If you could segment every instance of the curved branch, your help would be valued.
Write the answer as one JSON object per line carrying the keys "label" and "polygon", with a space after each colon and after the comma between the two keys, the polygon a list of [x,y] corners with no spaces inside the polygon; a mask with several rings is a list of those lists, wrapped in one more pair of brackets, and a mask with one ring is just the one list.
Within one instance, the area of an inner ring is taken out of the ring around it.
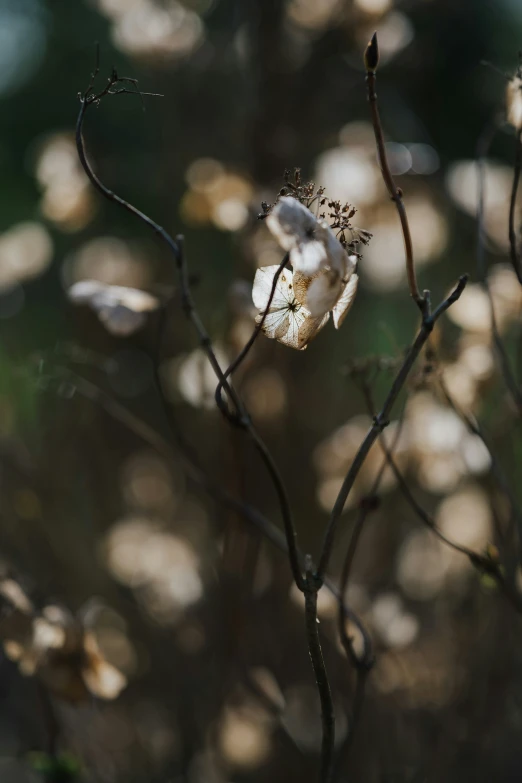
{"label": "curved branch", "polygon": [[495,117],[494,120],[488,123],[481,134],[477,142],[476,153],[478,169],[477,238],[477,276],[488,298],[490,308],[491,326],[493,341],[497,352],[500,365],[500,370],[506,386],[519,413],[522,413],[522,393],[512,370],[509,358],[499,333],[495,312],[493,299],[488,280],[485,261],[485,238],[484,221],[485,191],[486,187],[485,178],[485,162],[495,135],[499,125],[499,120]]}
{"label": "curved branch", "polygon": [[522,262],[518,245],[519,243],[515,226],[515,217],[517,196],[520,178],[522,162],[522,128],[517,131],[516,140],[516,149],[514,167],[512,191],[511,191],[509,215],[509,231],[510,253],[511,261],[519,282],[522,284]]}
{"label": "curved branch", "polygon": [[115,90],[115,85],[130,80],[120,78],[113,72],[106,87],[98,94],[93,93],[92,83],[84,94],[80,95],[80,109],[76,125],[76,144],[81,164],[93,186],[107,199],[117,204],[152,229],[165,243],[174,256],[179,276],[183,308],[187,317],[193,325],[198,335],[200,343],[219,381],[234,405],[237,414],[232,420],[248,432],[269,473],[279,500],[288,547],[288,553],[292,574],[298,588],[303,591],[304,583],[296,543],[296,532],[285,487],[276,465],[267,448],[253,427],[247,411],[240,398],[223,373],[215,354],[210,337],[197,311],[192,297],[183,241],[183,237],[179,236],[174,240],[165,229],[145,214],[104,185],[94,172],[87,159],[82,132],[87,109],[93,105],[98,105],[102,98],[111,95],[137,92],[123,88]]}
{"label": "curved branch", "polygon": [[[327,569],[339,519],[343,511],[346,501],[361,468],[371,448],[381,433],[389,423],[389,417],[396,401],[416,360],[429,337],[438,318],[456,301],[460,298],[467,282],[468,276],[463,275],[452,293],[430,314],[427,307],[423,317],[422,324],[417,336],[395,378],[389,393],[379,414],[375,417],[372,425],[354,458],[350,468],[344,480],[333,507],[324,537],[316,576],[320,580]],[[429,296],[426,294],[424,301],[429,307]]]}
{"label": "curved branch", "polygon": [[404,242],[409,293],[423,314],[425,303],[417,284],[413,254],[413,247],[402,190],[396,186],[387,158],[383,131],[377,102],[376,85],[376,73],[379,57],[378,50],[377,35],[375,32],[368,46],[364,58],[366,69],[367,95],[370,106],[371,115],[379,162],[383,179],[389,194],[396,206],[400,221]]}
{"label": "curved branch", "polygon": [[[287,264],[289,260],[289,253],[286,253],[279,266],[274,276],[270,293],[266,307],[259,322],[256,325],[249,339],[236,358],[228,367],[223,374],[225,380],[232,375],[245,359],[250,351],[262,330],[274,297],[280,275]],[[220,380],[216,388],[215,395],[216,404],[222,413],[228,418],[233,416],[224,403],[222,398],[223,382]]]}

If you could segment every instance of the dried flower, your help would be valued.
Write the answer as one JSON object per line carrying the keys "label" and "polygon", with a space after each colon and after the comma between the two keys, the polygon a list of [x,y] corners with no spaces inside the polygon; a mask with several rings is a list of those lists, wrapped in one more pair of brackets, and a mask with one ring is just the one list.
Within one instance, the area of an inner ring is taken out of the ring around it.
{"label": "dried flower", "polygon": [[296,296],[306,307],[314,317],[322,316],[331,311],[333,315],[335,329],[339,328],[351,305],[357,289],[358,277],[355,273],[357,261],[357,256],[348,256],[344,277],[340,277],[337,273],[327,268],[312,277],[307,277],[298,272],[294,273],[294,287]]}
{"label": "dried flower", "polygon": [[4,611],[0,624],[0,636],[6,656],[17,663],[21,673],[26,676],[37,675],[56,696],[67,701],[76,702],[87,701],[93,695],[103,699],[115,699],[126,685],[127,679],[118,669],[104,659],[93,633],[80,618],[57,606],[52,605],[45,607],[42,613],[37,613],[30,602],[20,589],[15,593],[12,579],[5,579],[0,582],[1,600]]}
{"label": "dried flower", "polygon": [[[286,269],[280,274],[270,307],[263,323],[263,331],[268,338],[276,339],[283,344],[302,350],[327,322],[331,312],[336,330],[340,327],[353,301],[357,289],[358,277],[355,273],[356,258],[352,256],[348,260],[349,270],[345,279],[336,277],[332,281],[332,273],[328,270],[323,270],[311,277]],[[255,278],[252,295],[255,306],[260,310],[255,322],[260,323],[268,303],[278,265],[258,268]]]}
{"label": "dried flower", "polygon": [[[329,317],[328,313],[322,317],[313,317],[308,309],[297,299],[293,285],[293,275],[290,270],[284,269],[279,277],[271,304],[263,324],[263,331],[267,337],[275,339],[284,344],[299,350],[306,348],[308,343],[326,323]],[[278,269],[278,265],[262,267],[258,269],[254,281],[252,296],[255,306],[260,310],[260,314],[255,318],[259,324],[267,307],[272,288],[274,277]]]}
{"label": "dried flower", "polygon": [[343,278],[346,271],[347,256],[346,252],[326,222],[317,220],[310,210],[292,196],[283,196],[277,203],[266,219],[268,227],[282,248],[288,252],[293,269],[307,276],[311,276],[317,273],[322,269],[329,268]]}
{"label": "dried flower", "polygon": [[68,296],[75,304],[87,304],[96,312],[100,320],[111,334],[118,336],[128,336],[142,327],[146,319],[145,313],[159,309],[160,301],[149,293],[137,289],[120,286],[109,285],[95,280],[83,280],[73,285],[68,291]]}

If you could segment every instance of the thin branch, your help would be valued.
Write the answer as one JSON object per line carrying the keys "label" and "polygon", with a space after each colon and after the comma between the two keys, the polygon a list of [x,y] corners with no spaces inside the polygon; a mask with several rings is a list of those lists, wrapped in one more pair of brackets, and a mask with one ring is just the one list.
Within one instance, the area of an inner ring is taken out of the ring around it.
{"label": "thin branch", "polygon": [[341,766],[346,760],[353,744],[354,739],[356,735],[356,730],[359,724],[365,699],[366,683],[370,672],[370,668],[365,669],[358,669],[352,708],[351,721],[348,732],[343,744],[341,751],[338,756],[335,768],[334,780],[338,780],[341,773]]}
{"label": "thin branch", "polygon": [[317,603],[318,585],[314,577],[312,559],[308,554],[305,558],[305,587],[304,591],[305,605],[305,617],[309,652],[314,672],[321,705],[322,737],[320,783],[330,783],[332,778],[335,742],[335,717],[332,696],[323,656],[319,633],[319,626],[317,612]]}
{"label": "thin branch", "polygon": [[[338,615],[338,626],[341,642],[349,659],[357,670],[368,671],[373,665],[373,657],[366,659],[359,659],[353,647],[353,641],[347,633],[345,620],[346,596],[349,578],[356,552],[367,517],[379,507],[379,499],[377,493],[379,489],[388,460],[384,458],[369,491],[359,504],[359,512],[356,519],[341,573],[340,584],[341,600]],[[393,440],[391,451],[392,453],[401,433],[402,421]],[[381,442],[386,442],[384,437],[381,433]],[[372,409],[370,416],[374,414]]]}
{"label": "thin branch", "polygon": [[[482,573],[489,575],[496,583],[499,588],[507,598],[518,613],[522,612],[522,597],[516,587],[510,584],[506,578],[500,563],[487,554],[480,554],[463,545],[459,544],[445,536],[438,527],[432,515],[427,512],[414,496],[404,476],[398,467],[393,455],[393,449],[388,446],[385,439],[381,434],[381,446],[384,452],[386,461],[392,470],[396,479],[402,494],[414,512],[425,526],[445,545],[467,557],[473,566]],[[372,415],[375,408],[373,401],[371,390],[368,384],[363,384],[362,389],[368,411]]]}
{"label": "thin branch", "polygon": [[398,468],[389,450],[384,450],[404,497],[419,518],[436,536],[440,541],[454,550],[468,557],[473,566],[494,579],[498,586],[510,601],[513,606],[518,612],[522,612],[522,597],[505,580],[500,563],[484,554],[480,554],[447,538],[437,526],[434,519],[420,504],[412,493],[404,477]]}
{"label": "thin branch", "polygon": [[516,499],[502,468],[490,445],[486,436],[476,420],[459,406],[452,397],[442,377],[439,372],[438,377],[438,383],[441,391],[446,401],[451,408],[459,417],[467,427],[470,433],[479,438],[488,452],[491,463],[491,471],[494,477],[507,500],[511,510],[511,520],[518,527],[519,541],[519,552],[522,545],[522,514],[517,504]]}
{"label": "thin branch", "polygon": [[353,640],[346,631],[346,595],[350,571],[352,566],[358,544],[368,515],[378,507],[378,500],[375,494],[377,490],[386,462],[384,461],[379,473],[378,478],[367,497],[361,502],[342,568],[339,587],[341,597],[338,614],[338,628],[341,642],[347,656],[357,671],[369,670],[373,664],[373,658],[368,660],[358,657],[353,646]]}
{"label": "thin branch", "polygon": [[519,413],[522,413],[522,393],[512,370],[509,358],[499,333],[495,312],[494,303],[489,284],[485,261],[485,234],[484,223],[485,201],[485,165],[487,156],[499,125],[498,117],[486,125],[477,142],[476,154],[478,166],[478,195],[477,218],[477,272],[478,278],[488,298],[490,311],[492,336],[499,360],[502,377]]}
{"label": "thin branch", "polygon": [[402,190],[396,186],[387,158],[383,131],[377,102],[376,85],[376,72],[379,59],[377,33],[374,34],[366,50],[364,59],[366,70],[367,94],[370,105],[372,122],[380,166],[384,182],[391,198],[395,203],[399,217],[404,241],[406,261],[406,270],[410,294],[423,314],[425,303],[417,284],[414,262],[412,241]]}
{"label": "thin branch", "polygon": [[394,380],[391,388],[380,412],[375,418],[371,427],[354,458],[350,468],[344,480],[333,507],[324,537],[316,576],[320,580],[327,569],[333,545],[338,522],[344,508],[348,496],[367,455],[380,434],[389,423],[389,417],[396,401],[416,360],[429,337],[437,320],[453,303],[459,299],[469,278],[465,275],[460,278],[454,290],[436,309],[431,315],[429,311],[429,296],[424,299],[427,306],[423,315],[421,327],[414,342],[410,348]]}
{"label": "thin branch", "polygon": [[[465,546],[459,544],[447,538],[437,527],[433,518],[423,508],[418,502],[412,493],[408,485],[393,456],[393,449],[388,446],[385,437],[380,438],[381,447],[385,455],[385,461],[390,467],[402,493],[409,504],[425,525],[445,544],[456,551],[467,556],[477,562],[481,557]],[[362,388],[368,412],[372,415],[375,409],[371,390],[367,384],[363,384]]]}
{"label": "thin branch", "polygon": [[[257,322],[253,331],[249,339],[236,358],[223,373],[224,380],[230,377],[245,359],[261,332],[270,309],[275,293],[280,275],[287,264],[289,260],[289,254],[286,253],[279,266],[275,274],[273,279],[270,293],[265,310],[263,311],[261,319]],[[223,382],[220,380],[215,392],[215,399],[218,407],[224,415],[228,418],[232,415],[228,409],[222,398]]]}
{"label": "thin branch", "polygon": [[509,218],[509,236],[511,261],[515,272],[520,283],[522,284],[522,262],[519,249],[519,239],[515,225],[515,219],[517,196],[520,178],[522,162],[522,128],[517,131],[516,140],[516,149],[514,167],[513,182],[510,201]]}
{"label": "thin branch", "polygon": [[[355,692],[349,729],[336,763],[336,770],[340,773],[340,765],[346,760],[356,732],[364,701],[366,680],[374,662],[373,651],[370,657],[358,657],[355,651],[352,638],[348,633],[346,627],[346,596],[351,568],[353,564],[356,552],[367,517],[379,507],[379,499],[377,494],[387,463],[386,457],[382,463],[371,487],[366,496],[361,500],[358,513],[341,572],[340,585],[341,600],[338,607],[338,629],[341,642],[347,656],[351,661],[356,671],[356,679]],[[400,435],[402,422],[394,438],[393,449]]]}
{"label": "thin branch", "polygon": [[147,225],[164,241],[175,258],[180,282],[183,310],[197,332],[200,343],[218,379],[235,408],[236,414],[234,421],[248,432],[272,480],[279,500],[288,547],[288,554],[293,577],[299,589],[303,591],[304,581],[299,560],[296,541],[296,533],[289,502],[282,478],[267,448],[255,430],[248,414],[240,398],[223,373],[215,354],[210,337],[197,311],[192,297],[184,247],[183,237],[177,236],[175,241],[163,227],[104,185],[91,168],[86,156],[82,132],[87,109],[93,105],[98,105],[104,96],[116,94],[113,88],[120,80],[114,70],[104,89],[99,94],[92,93],[92,83],[86,92],[79,96],[80,106],[76,127],[76,144],[81,164],[94,187],[107,199],[119,205]]}

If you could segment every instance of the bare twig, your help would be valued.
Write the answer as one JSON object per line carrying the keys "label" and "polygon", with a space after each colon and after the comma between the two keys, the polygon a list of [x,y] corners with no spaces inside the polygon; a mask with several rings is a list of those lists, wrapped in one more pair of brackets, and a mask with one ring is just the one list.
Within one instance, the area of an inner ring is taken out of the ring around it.
{"label": "bare twig", "polygon": [[452,293],[431,314],[429,306],[429,295],[425,295],[424,300],[427,305],[424,312],[421,327],[414,342],[410,348],[394,380],[380,413],[376,416],[370,429],[356,454],[339,492],[333,507],[324,537],[316,576],[320,580],[327,569],[338,522],[356,478],[372,446],[381,433],[389,423],[389,417],[396,401],[416,360],[429,337],[437,320],[453,303],[459,299],[465,287],[468,277],[463,275]]}
{"label": "bare twig", "polygon": [[[341,763],[346,760],[356,732],[364,701],[365,687],[368,675],[374,663],[373,653],[370,648],[370,657],[363,656],[359,657],[354,648],[353,640],[346,630],[346,597],[350,573],[360,539],[367,517],[379,507],[379,499],[377,494],[387,463],[386,457],[382,463],[371,487],[366,496],[361,500],[358,513],[342,568],[340,582],[341,602],[339,603],[337,620],[340,639],[346,654],[356,671],[356,684],[349,730],[337,759],[336,768],[339,772]],[[400,435],[401,427],[398,428],[392,447],[393,449]]]}
{"label": "bare twig", "polygon": [[485,162],[496,132],[499,126],[499,119],[495,117],[493,121],[486,126],[478,139],[476,153],[478,165],[478,196],[477,219],[477,272],[478,278],[487,295],[490,307],[491,325],[493,341],[496,349],[500,365],[500,370],[506,386],[519,413],[522,413],[522,393],[518,383],[513,373],[509,359],[498,329],[495,312],[494,303],[489,284],[485,261],[485,233],[484,228],[485,184]]}
{"label": "bare twig", "polygon": [[[507,501],[511,511],[511,528],[516,524],[519,539],[518,544],[518,550],[520,554],[522,543],[522,514],[518,506],[516,498],[511,488],[499,461],[493,451],[488,439],[479,424],[473,416],[463,410],[455,401],[449,391],[442,377],[439,372],[438,377],[438,383],[441,391],[447,403],[463,422],[471,433],[480,439],[487,451],[489,455],[491,463],[491,471],[496,481]],[[515,560],[512,564],[514,568]]]}
{"label": "bare twig", "polygon": [[403,198],[402,190],[396,186],[389,165],[387,157],[383,131],[378,108],[376,89],[376,74],[379,58],[377,34],[375,32],[367,47],[364,58],[366,70],[367,93],[370,106],[373,127],[380,166],[384,182],[391,198],[395,203],[399,217],[404,241],[406,261],[406,270],[410,294],[423,314],[425,305],[424,299],[419,290],[417,283],[413,255],[413,248],[410,230]]}
{"label": "bare twig", "polygon": [[319,629],[317,613],[317,602],[318,586],[313,571],[313,562],[308,554],[305,558],[305,587],[304,591],[305,605],[305,616],[309,651],[321,704],[322,736],[321,763],[320,779],[321,783],[328,783],[332,780],[335,740],[335,720],[332,696],[323,656],[319,633]]}
{"label": "bare twig", "polygon": [[[175,451],[172,444],[153,427],[148,424],[96,384],[64,366],[53,365],[53,369],[60,381],[70,384],[81,396],[102,408],[108,415],[150,446],[165,459],[168,465],[173,467],[177,456],[181,457],[187,477],[191,481],[206,492],[214,500],[238,514],[251,524],[272,544],[283,553],[288,554],[288,548],[285,534],[256,508],[235,498],[208,477],[190,443],[186,439],[172,416],[168,418],[169,432],[178,451]],[[372,657],[372,645],[368,632],[359,617],[349,607],[345,607],[346,619],[354,624],[360,633],[364,643],[362,655],[367,658]],[[338,603],[341,599],[339,587],[327,576],[323,580],[324,586],[333,596]],[[304,571],[304,555],[298,550],[299,563]]]}
{"label": "bare twig", "polygon": [[[405,499],[424,525],[445,545],[467,557],[475,568],[479,571],[490,576],[510,602],[517,612],[522,612],[522,597],[515,585],[510,583],[506,578],[501,563],[487,552],[482,554],[475,551],[450,539],[438,528],[432,515],[427,512],[414,496],[404,476],[398,467],[393,454],[393,445],[390,449],[382,433],[380,437],[381,446],[385,455],[385,460],[392,470],[402,493]],[[368,382],[361,385],[368,411],[372,416],[375,409],[372,393]],[[471,419],[464,418],[465,423],[469,426],[471,431],[481,436]],[[447,397],[447,401],[459,415],[466,416],[459,409],[455,407],[451,398]],[[345,578],[344,573],[341,582],[341,589]],[[342,572],[346,570],[346,563]]]}
{"label": "bare twig", "polygon": [[[289,254],[286,253],[279,266],[274,276],[270,293],[266,307],[262,314],[261,318],[256,324],[252,333],[249,339],[236,358],[223,373],[224,380],[230,377],[245,359],[258,337],[262,330],[273,300],[279,278],[289,259]],[[229,410],[222,398],[223,383],[220,379],[215,392],[215,398],[217,406],[226,418],[230,418],[234,421],[234,416]]]}
{"label": "bare twig", "polygon": [[[96,175],[87,160],[82,132],[87,109],[93,105],[98,105],[104,96],[132,92],[125,89],[115,89],[116,85],[122,81],[114,70],[105,88],[100,93],[93,93],[93,80],[86,91],[79,96],[80,108],[76,126],[76,144],[81,164],[94,187],[107,199],[119,205],[148,226],[165,242],[175,259],[180,282],[183,310],[197,332],[200,343],[222,387],[234,405],[236,413],[234,421],[248,432],[268,472],[276,490],[280,506],[287,539],[289,560],[294,580],[301,591],[304,587],[304,581],[298,555],[295,528],[285,487],[276,465],[267,448],[255,430],[248,414],[239,396],[224,375],[215,354],[210,337],[196,309],[191,292],[187,265],[184,250],[183,237],[179,236],[174,240],[165,229],[131,204],[106,187]],[[126,77],[123,81],[129,81]]]}

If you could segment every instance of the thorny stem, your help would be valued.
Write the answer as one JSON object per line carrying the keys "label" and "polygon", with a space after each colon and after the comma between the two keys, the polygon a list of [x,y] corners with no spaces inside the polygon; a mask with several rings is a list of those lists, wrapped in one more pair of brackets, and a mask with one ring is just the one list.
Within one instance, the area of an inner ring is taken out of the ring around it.
{"label": "thorny stem", "polygon": [[134,80],[119,78],[115,71],[111,76],[106,87],[98,94],[92,93],[95,72],[87,91],[79,96],[80,106],[76,127],[76,144],[81,164],[94,187],[107,199],[116,203],[147,225],[164,241],[175,257],[180,283],[183,309],[197,332],[199,340],[216,375],[235,407],[239,423],[249,434],[269,473],[277,493],[280,504],[288,547],[288,554],[293,577],[299,590],[303,590],[304,581],[299,561],[296,540],[296,533],[284,484],[274,461],[265,445],[255,430],[240,398],[223,373],[215,354],[210,337],[197,311],[192,297],[182,237],[172,238],[165,229],[131,204],[116,194],[102,183],[91,168],[86,156],[82,132],[87,109],[94,104],[98,105],[102,98],[108,95],[137,92],[123,88],[114,90],[114,86],[123,81],[130,81],[135,84]]}
{"label": "thorny stem", "polygon": [[[396,206],[400,221],[403,235],[405,249],[407,278],[410,294],[423,314],[425,304],[417,284],[414,262],[412,241],[402,191],[396,184],[390,169],[386,153],[384,137],[377,101],[376,86],[376,71],[378,59],[377,54],[377,60],[372,63],[373,68],[369,68],[370,62],[365,58],[367,67],[366,76],[368,100],[370,104],[371,117],[382,176],[389,194]],[[368,47],[367,52],[373,49],[377,50],[377,34],[375,33]]]}
{"label": "thorny stem", "polygon": [[510,253],[512,265],[519,281],[522,285],[522,263],[519,250],[519,240],[517,236],[517,231],[515,227],[515,223],[516,203],[522,164],[522,128],[517,131],[516,140],[516,148],[512,189],[510,201],[509,220],[509,231]]}
{"label": "thorny stem", "polygon": [[315,579],[311,558],[308,554],[305,558],[305,584],[304,588],[305,608],[305,617],[309,652],[316,680],[321,706],[322,736],[320,781],[324,783],[330,783],[332,778],[335,741],[335,720],[332,696],[323,656],[319,633],[319,626],[317,612],[317,603],[318,585]]}
{"label": "thorny stem", "polygon": [[380,434],[389,423],[389,416],[414,363],[428,339],[438,318],[456,301],[460,298],[468,279],[468,275],[460,277],[457,285],[451,294],[430,314],[427,307],[423,316],[421,327],[414,342],[410,348],[394,380],[391,388],[380,412],[374,419],[373,423],[358,451],[344,480],[333,507],[323,541],[316,577],[320,580],[327,569],[333,545],[338,522],[344,508],[348,496],[367,455]]}

